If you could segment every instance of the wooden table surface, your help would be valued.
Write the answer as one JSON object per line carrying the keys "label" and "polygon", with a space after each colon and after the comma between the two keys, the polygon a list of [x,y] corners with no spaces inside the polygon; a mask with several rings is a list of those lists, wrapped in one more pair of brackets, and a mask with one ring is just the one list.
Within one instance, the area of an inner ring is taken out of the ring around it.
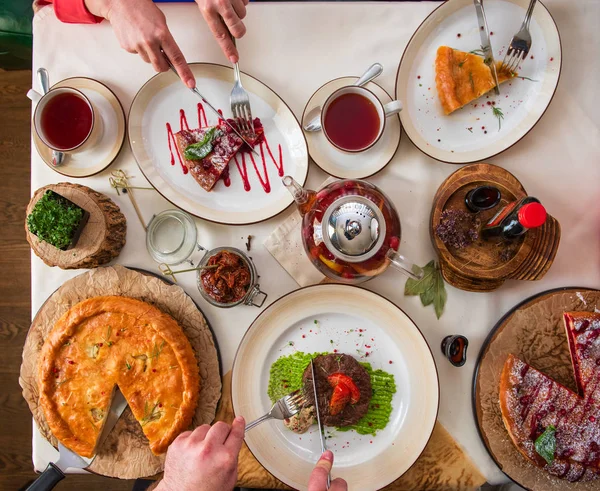
{"label": "wooden table surface", "polygon": [[[25,236],[24,227],[25,211],[30,194],[30,102],[25,95],[31,84],[31,71],[0,72],[0,330],[0,491],[23,489],[35,478],[31,458],[32,418],[18,383],[22,349],[31,321],[30,282],[30,251]],[[86,491],[103,490],[131,490],[133,481],[119,481],[97,476],[70,476],[58,485],[57,490],[80,489],[85,486]]]}

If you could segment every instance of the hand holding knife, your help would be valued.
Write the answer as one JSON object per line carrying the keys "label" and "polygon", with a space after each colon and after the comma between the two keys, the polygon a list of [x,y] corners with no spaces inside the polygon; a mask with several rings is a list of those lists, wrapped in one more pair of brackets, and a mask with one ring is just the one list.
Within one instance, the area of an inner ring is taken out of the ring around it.
{"label": "hand holding knife", "polygon": [[[311,369],[313,389],[314,394],[315,410],[316,413],[319,432],[321,445],[321,453],[323,454],[327,450],[326,447],[322,424],[321,423],[318,402],[316,384],[313,360],[311,358]],[[327,489],[329,489],[331,485],[331,478],[328,472],[327,481]]]}

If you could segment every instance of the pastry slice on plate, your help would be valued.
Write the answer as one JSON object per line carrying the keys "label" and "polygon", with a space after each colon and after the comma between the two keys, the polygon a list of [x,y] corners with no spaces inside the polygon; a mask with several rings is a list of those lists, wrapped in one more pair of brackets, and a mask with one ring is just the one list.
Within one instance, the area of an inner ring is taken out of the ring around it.
{"label": "pastry slice on plate", "polygon": [[[445,46],[438,47],[435,64],[437,91],[445,114],[447,115],[482,96],[494,88],[495,84],[491,70],[484,62],[484,58],[478,55],[461,51]],[[502,62],[497,62],[497,76],[500,84],[514,77],[517,73],[512,73],[506,70],[501,70]]]}
{"label": "pastry slice on plate", "polygon": [[[184,163],[196,181],[207,191],[211,191],[235,155],[244,145],[243,141],[234,133],[228,125],[221,121],[216,126],[206,127],[194,130],[181,130],[175,134],[178,149]],[[243,133],[244,138],[252,145],[259,143],[265,132],[260,121],[257,117],[254,121],[255,135]]]}

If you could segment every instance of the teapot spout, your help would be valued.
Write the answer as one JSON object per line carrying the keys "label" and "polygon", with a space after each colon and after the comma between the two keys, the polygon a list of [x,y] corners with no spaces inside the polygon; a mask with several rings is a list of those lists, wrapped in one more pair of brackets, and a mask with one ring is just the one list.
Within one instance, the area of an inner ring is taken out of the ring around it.
{"label": "teapot spout", "polygon": [[290,176],[287,175],[282,178],[282,182],[292,196],[302,216],[306,214],[311,208],[316,198],[316,194],[314,191],[305,189]]}

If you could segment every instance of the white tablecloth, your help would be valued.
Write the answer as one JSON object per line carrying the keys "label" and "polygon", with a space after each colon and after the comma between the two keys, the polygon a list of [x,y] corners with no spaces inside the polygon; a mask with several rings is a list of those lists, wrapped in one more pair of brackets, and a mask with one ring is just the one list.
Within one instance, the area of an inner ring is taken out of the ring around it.
{"label": "white tablecloth", "polygon": [[[471,385],[476,356],[488,332],[505,312],[529,295],[560,286],[600,287],[600,116],[596,94],[600,79],[600,2],[596,0],[548,0],[546,4],[556,20],[561,34],[564,53],[563,72],[556,96],[540,123],[518,145],[489,161],[513,171],[530,193],[539,198],[562,225],[562,241],[553,267],[541,282],[507,282],[498,292],[485,294],[468,293],[449,287],[446,311],[438,322],[432,308],[423,308],[418,298],[403,296],[404,278],[390,272],[364,285],[397,303],[417,324],[429,342],[436,359],[441,383],[440,421],[460,443],[492,483],[506,480],[491,460],[478,436],[471,406]],[[247,34],[239,43],[241,68],[271,86],[290,106],[299,118],[310,95],[327,80],[344,75],[358,75],[374,61],[384,64],[384,73],[377,81],[392,94],[398,62],[412,33],[439,2],[299,3],[253,3],[248,7]],[[108,22],[93,26],[60,24],[50,6],[39,11],[34,20],[34,71],[41,66],[48,68],[52,83],[67,77],[84,76],[98,79],[113,88],[127,112],[135,93],[154,71],[139,58],[121,50]],[[434,257],[427,226],[432,197],[442,181],[458,167],[440,163],[425,156],[403,135],[400,147],[392,163],[371,180],[391,196],[400,213],[403,229],[401,251],[421,265]],[[220,226],[197,220],[201,244],[208,247],[227,245],[242,247],[248,233],[256,236],[252,253],[270,302],[298,287],[261,244],[288,213],[261,224],[243,227]],[[171,30],[188,60],[227,63],[193,4],[161,4]],[[194,284],[194,275],[181,276],[180,283],[199,304],[216,332],[225,370],[230,370],[237,345],[259,310],[250,306],[218,310],[202,300]],[[109,186],[107,172],[78,182],[110,195],[128,217],[127,243],[116,263],[153,270],[156,266],[146,252],[143,232],[127,196],[117,196]],[[32,256],[32,315],[58,286],[81,271],[64,271],[44,265],[36,256]],[[464,333],[470,340],[469,360],[463,368],[453,368],[442,355],[439,345],[445,334]],[[48,169],[32,145],[32,191],[46,184],[68,180]],[[146,218],[172,206],[153,191],[140,191],[135,194]],[[36,470],[42,470],[57,453],[37,432],[34,424],[33,459]],[[145,184],[127,144],[113,166],[136,176],[135,185]],[[327,177],[311,163],[308,185],[316,185]]]}

